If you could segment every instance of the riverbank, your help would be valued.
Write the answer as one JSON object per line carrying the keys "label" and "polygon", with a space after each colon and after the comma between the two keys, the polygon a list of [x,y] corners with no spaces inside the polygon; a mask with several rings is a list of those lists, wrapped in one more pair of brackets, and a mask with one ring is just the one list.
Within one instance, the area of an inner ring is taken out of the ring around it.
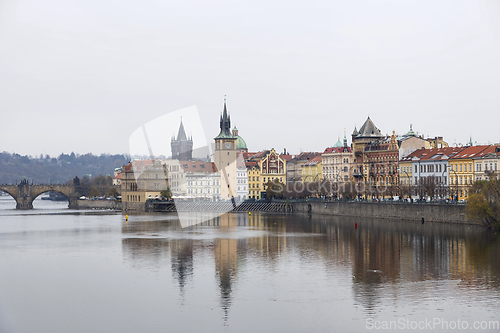
{"label": "riverbank", "polygon": [[465,213],[465,205],[449,204],[437,204],[427,203],[423,204],[411,203],[387,202],[355,202],[333,201],[300,201],[290,203],[296,212],[338,216],[364,217],[400,220],[426,221],[433,222],[469,224],[476,224],[467,220]]}
{"label": "riverbank", "polygon": [[78,209],[108,209],[130,211],[154,211],[158,212],[191,211],[250,211],[298,212],[324,215],[358,217],[421,221],[448,223],[476,224],[467,220],[465,213],[465,205],[428,203],[423,204],[413,203],[385,202],[361,202],[339,201],[309,200],[293,200],[289,202],[281,201],[246,202],[237,205],[233,210],[232,202],[151,202],[149,206],[144,203],[126,203],[104,200],[78,200]]}

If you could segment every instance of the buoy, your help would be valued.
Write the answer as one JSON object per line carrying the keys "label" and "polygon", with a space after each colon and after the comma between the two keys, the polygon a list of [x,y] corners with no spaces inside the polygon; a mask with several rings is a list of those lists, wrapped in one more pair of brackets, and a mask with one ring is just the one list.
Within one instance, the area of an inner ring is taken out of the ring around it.
{"label": "buoy", "polygon": [[357,223],[355,223],[355,229],[357,229]]}
{"label": "buoy", "polygon": [[248,212],[249,215],[251,215],[251,212]]}
{"label": "buoy", "polygon": [[126,221],[128,221],[128,215],[126,215]]}

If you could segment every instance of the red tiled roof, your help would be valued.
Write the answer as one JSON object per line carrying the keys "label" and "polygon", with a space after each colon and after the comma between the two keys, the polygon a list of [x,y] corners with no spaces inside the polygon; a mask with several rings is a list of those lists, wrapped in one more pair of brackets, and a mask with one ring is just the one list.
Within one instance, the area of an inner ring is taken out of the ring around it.
{"label": "red tiled roof", "polygon": [[305,161],[310,160],[315,157],[321,154],[322,153],[316,152],[302,152],[294,157],[293,157],[291,161],[297,162],[298,161]]}
{"label": "red tiled roof", "polygon": [[121,179],[122,177],[121,173],[116,176],[112,178],[116,179]]}
{"label": "red tiled roof", "polygon": [[482,145],[480,146],[470,146],[465,148],[453,157],[453,159],[460,159],[471,158],[475,157],[484,150],[492,146],[486,145]]}
{"label": "red tiled roof", "polygon": [[251,157],[257,153],[253,152],[243,152],[243,155],[244,159],[249,159],[247,158]]}
{"label": "red tiled roof", "polygon": [[433,159],[433,156],[436,160],[442,157],[435,158],[436,154],[437,155],[447,156],[449,158],[453,156],[459,152],[464,148],[462,147],[446,147],[442,148],[436,148],[426,149],[422,148],[416,150],[407,156],[401,159],[401,161],[410,161],[415,158],[423,160]]}
{"label": "red tiled roof", "polygon": [[216,168],[215,163],[206,162],[200,161],[178,161],[185,172],[201,172],[210,173],[217,172]]}
{"label": "red tiled roof", "polygon": [[125,170],[127,171],[125,172],[130,172],[132,167],[133,167],[135,172],[141,172],[153,164],[153,160],[149,159],[150,160],[134,160],[126,166]]}
{"label": "red tiled roof", "polygon": [[291,160],[293,157],[292,155],[286,154],[287,155],[281,154],[280,157],[287,162]]}
{"label": "red tiled roof", "polygon": [[246,161],[245,164],[247,168],[258,167],[258,163],[254,161]]}
{"label": "red tiled roof", "polygon": [[[339,153],[344,151],[344,147],[329,147],[328,149],[327,147],[323,153],[323,154],[330,153]],[[351,147],[347,147],[347,152],[351,152]]]}
{"label": "red tiled roof", "polygon": [[301,165],[304,166],[309,166],[316,165],[320,163],[321,163],[322,159],[321,155],[319,156],[318,156],[314,158],[303,164]]}

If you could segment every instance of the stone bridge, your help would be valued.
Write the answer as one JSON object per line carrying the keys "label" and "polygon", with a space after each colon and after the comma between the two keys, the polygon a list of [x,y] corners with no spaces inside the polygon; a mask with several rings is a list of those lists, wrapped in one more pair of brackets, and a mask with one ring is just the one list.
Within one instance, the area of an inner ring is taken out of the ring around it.
{"label": "stone bridge", "polygon": [[74,185],[63,185],[59,184],[53,185],[34,185],[25,180],[23,180],[19,185],[0,185],[0,191],[4,191],[13,197],[16,201],[16,209],[28,210],[33,208],[32,204],[35,198],[41,194],[47,192],[56,192],[61,194],[68,198],[69,204],[69,208],[77,208],[77,201],[79,196]]}

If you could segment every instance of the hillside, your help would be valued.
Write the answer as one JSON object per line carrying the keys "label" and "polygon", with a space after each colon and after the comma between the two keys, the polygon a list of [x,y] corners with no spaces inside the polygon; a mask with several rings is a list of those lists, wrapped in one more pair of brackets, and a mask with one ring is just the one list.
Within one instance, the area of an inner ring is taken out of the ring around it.
{"label": "hillside", "polygon": [[64,183],[77,176],[81,178],[86,175],[92,177],[101,175],[105,176],[108,175],[113,176],[114,169],[123,165],[129,162],[129,157],[121,154],[113,155],[104,154],[97,156],[90,153],[84,155],[68,154],[61,154],[57,158],[47,155],[36,158],[29,156],[22,156],[16,153],[12,154],[5,152],[0,153],[0,184],[14,184],[25,178],[30,182],[42,184],[57,183]]}

